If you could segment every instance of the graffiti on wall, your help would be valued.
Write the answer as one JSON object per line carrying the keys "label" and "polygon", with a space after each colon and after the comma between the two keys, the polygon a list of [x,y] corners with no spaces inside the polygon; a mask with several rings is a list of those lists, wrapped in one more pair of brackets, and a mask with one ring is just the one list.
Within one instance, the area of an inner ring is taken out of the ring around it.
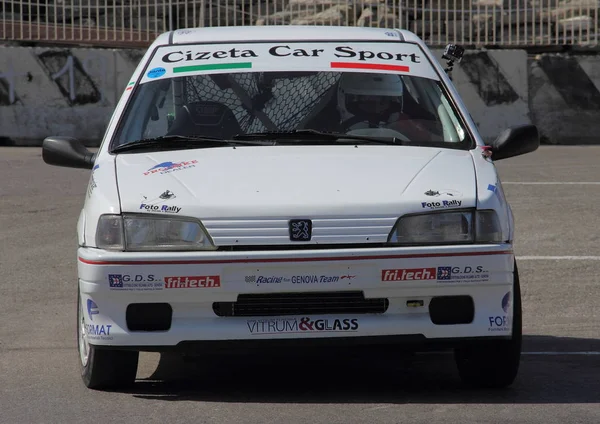
{"label": "graffiti on wall", "polygon": [[[70,106],[102,102],[102,94],[88,73],[89,65],[93,59],[88,59],[88,64],[83,63],[68,50],[50,50],[37,55],[39,61],[42,65],[48,76],[58,87],[60,91],[67,101]],[[106,68],[103,74],[106,75]],[[105,62],[99,61],[105,65]]]}
{"label": "graffiti on wall", "polygon": [[15,91],[16,82],[17,78],[26,77],[30,82],[33,77],[30,72],[17,72],[11,64],[4,71],[0,70],[0,106],[4,106],[16,104],[22,104],[22,103]]}
{"label": "graffiti on wall", "polygon": [[[92,145],[97,145],[105,130],[116,103],[122,94],[141,56],[137,51],[123,55],[123,51],[85,48],[15,47],[0,47],[0,140],[8,140],[15,145],[35,145],[48,135],[57,134],[76,137]],[[33,115],[40,119],[30,119]]]}
{"label": "graffiti on wall", "polygon": [[33,56],[36,62],[24,61],[19,65],[13,60],[7,60],[4,64],[0,63],[0,106],[24,105],[23,96],[19,96],[19,87],[36,79],[39,84],[39,79],[43,79],[42,87],[46,84],[56,86],[68,106],[72,107],[89,104],[105,106],[111,99],[106,94],[111,92],[109,82],[114,79],[114,69],[108,61],[107,56],[96,54],[92,51],[87,51],[83,54],[66,49],[46,49],[41,52],[28,49],[27,53]]}
{"label": "graffiti on wall", "polygon": [[517,92],[512,86],[500,68],[496,60],[487,52],[466,53],[461,63],[460,67],[465,73],[469,81],[475,88],[482,101],[488,106],[492,106],[502,104],[512,104],[520,98]]}

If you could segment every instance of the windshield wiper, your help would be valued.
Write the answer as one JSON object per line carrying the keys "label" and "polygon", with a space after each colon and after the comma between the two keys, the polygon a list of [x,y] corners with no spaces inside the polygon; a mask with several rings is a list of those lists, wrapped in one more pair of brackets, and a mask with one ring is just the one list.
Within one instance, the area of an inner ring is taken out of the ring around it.
{"label": "windshield wiper", "polygon": [[[259,132],[244,134],[239,134],[232,137],[235,140],[275,140],[280,144],[283,142],[305,143],[310,142],[310,144],[340,144],[340,140],[353,140],[352,144],[369,144],[373,143],[391,145],[405,145],[404,141],[394,137],[374,137],[322,131],[307,129],[287,131],[275,131]],[[355,143],[359,141],[363,143]]]}
{"label": "windshield wiper", "polygon": [[228,140],[215,137],[170,135],[138,140],[118,146],[111,150],[111,153],[117,153],[132,150],[151,148],[189,148],[212,147],[224,145],[229,145],[233,146],[240,145],[246,145],[261,146],[266,144],[264,143],[253,142],[240,140]]}

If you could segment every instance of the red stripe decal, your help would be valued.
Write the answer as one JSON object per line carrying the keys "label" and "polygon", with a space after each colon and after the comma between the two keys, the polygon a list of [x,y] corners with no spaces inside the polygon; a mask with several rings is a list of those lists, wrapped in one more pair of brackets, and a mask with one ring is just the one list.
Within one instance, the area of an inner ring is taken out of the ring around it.
{"label": "red stripe decal", "polygon": [[247,263],[270,263],[293,262],[343,261],[370,260],[397,259],[424,258],[448,257],[467,256],[483,256],[513,254],[511,250],[505,251],[483,252],[438,253],[424,254],[390,255],[368,256],[321,257],[313,258],[275,258],[253,259],[233,259],[211,260],[153,260],[147,261],[141,260],[137,261],[133,260],[129,261],[115,261],[90,260],[80,257],[78,258],[80,262],[92,265],[179,265],[202,264],[224,264]]}
{"label": "red stripe decal", "polygon": [[338,62],[331,62],[331,68],[354,69],[360,69],[383,70],[390,71],[409,72],[409,66],[395,65],[376,64],[360,63]]}

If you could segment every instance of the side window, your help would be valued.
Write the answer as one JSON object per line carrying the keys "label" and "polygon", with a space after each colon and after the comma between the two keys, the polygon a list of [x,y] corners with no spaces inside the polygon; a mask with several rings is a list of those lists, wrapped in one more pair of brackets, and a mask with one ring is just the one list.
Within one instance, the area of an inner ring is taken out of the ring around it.
{"label": "side window", "polygon": [[438,93],[440,101],[438,108],[438,112],[444,126],[444,134],[449,141],[464,141],[465,137],[465,133],[449,102],[443,94],[439,87],[436,86],[436,92]]}
{"label": "side window", "polygon": [[133,104],[129,107],[128,116],[122,127],[118,130],[115,144],[119,145],[140,139],[160,136],[165,134],[167,126],[167,116],[172,110],[172,85],[169,80],[143,83],[136,92],[133,100]]}
{"label": "side window", "polygon": [[421,104],[430,106],[427,108],[434,114],[441,124],[444,140],[450,142],[460,142],[465,140],[466,134],[460,123],[460,122],[447,98],[439,85],[431,80],[419,79],[415,81],[415,86],[419,86],[417,92],[421,93]]}
{"label": "side window", "polygon": [[402,77],[402,80],[405,86],[409,93],[412,97],[417,103],[421,103],[421,98],[420,100],[419,94],[410,77],[408,78]]}
{"label": "side window", "polygon": [[159,92],[149,110],[150,115],[145,128],[143,138],[150,138],[162,136],[168,132],[169,126],[174,117],[174,110],[175,110],[173,93],[170,85],[168,90]]}

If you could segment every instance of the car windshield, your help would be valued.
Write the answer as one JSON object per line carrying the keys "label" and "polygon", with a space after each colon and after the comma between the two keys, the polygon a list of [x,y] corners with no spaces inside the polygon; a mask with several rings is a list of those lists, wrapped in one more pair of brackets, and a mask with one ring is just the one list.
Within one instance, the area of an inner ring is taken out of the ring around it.
{"label": "car windshield", "polygon": [[194,45],[161,47],[155,53],[139,81],[131,84],[133,90],[111,146],[115,148],[136,141],[174,136],[193,137],[209,137],[227,140],[249,134],[277,140],[276,133],[297,132],[299,140],[303,130],[398,140],[408,144],[470,148],[470,139],[463,122],[442,87],[437,74],[417,45],[402,43],[304,43],[228,45]]}

